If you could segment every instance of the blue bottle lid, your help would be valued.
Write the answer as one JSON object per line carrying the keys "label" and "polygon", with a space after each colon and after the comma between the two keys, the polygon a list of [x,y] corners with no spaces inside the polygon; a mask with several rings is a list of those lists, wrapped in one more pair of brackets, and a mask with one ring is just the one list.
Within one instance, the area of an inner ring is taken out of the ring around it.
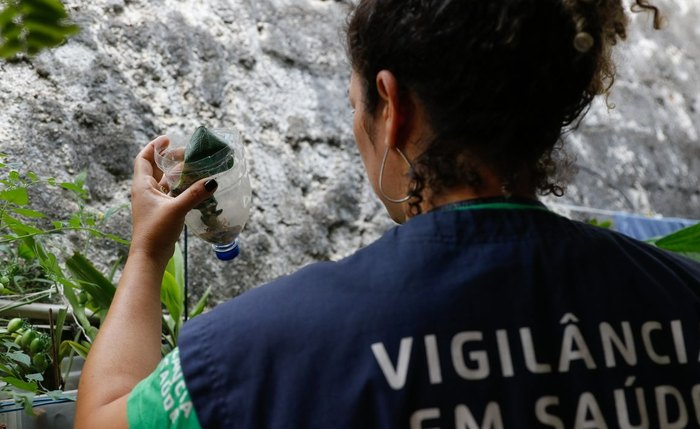
{"label": "blue bottle lid", "polygon": [[229,261],[235,259],[240,253],[240,247],[237,240],[227,245],[214,245],[213,247],[216,255],[219,260],[225,261]]}

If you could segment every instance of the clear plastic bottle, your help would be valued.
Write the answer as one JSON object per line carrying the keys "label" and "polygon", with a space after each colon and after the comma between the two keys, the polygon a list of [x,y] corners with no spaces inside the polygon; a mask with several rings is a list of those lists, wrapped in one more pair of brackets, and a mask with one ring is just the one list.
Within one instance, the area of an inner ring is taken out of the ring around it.
{"label": "clear plastic bottle", "polygon": [[188,213],[185,219],[188,230],[198,237],[212,244],[217,257],[222,260],[233,260],[240,252],[238,237],[249,217],[251,205],[251,190],[244,150],[240,136],[236,130],[213,129],[208,130],[229,146],[199,161],[184,165],[186,146],[183,142],[172,142],[156,147],[155,161],[164,174],[164,181],[171,195],[183,191],[190,183],[205,177],[217,180],[218,186],[213,196]]}

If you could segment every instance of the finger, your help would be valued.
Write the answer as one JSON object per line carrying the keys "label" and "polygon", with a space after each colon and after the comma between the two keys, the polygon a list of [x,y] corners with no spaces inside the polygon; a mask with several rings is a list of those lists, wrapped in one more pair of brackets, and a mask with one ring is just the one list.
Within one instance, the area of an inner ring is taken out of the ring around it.
{"label": "finger", "polygon": [[137,156],[134,161],[134,178],[136,179],[142,177],[153,177],[154,171],[153,165],[152,163],[154,147],[153,147],[152,143],[150,143],[144,147]]}
{"label": "finger", "polygon": [[178,212],[180,212],[183,216],[188,212],[214,194],[218,185],[215,179],[202,179],[192,185],[180,195],[174,199],[174,203]]}
{"label": "finger", "polygon": [[161,180],[163,172],[158,165],[158,162],[156,162],[156,158],[161,154],[162,154],[166,151],[170,144],[170,139],[166,136],[159,136],[150,143],[154,148],[152,156],[149,160],[152,166],[154,172],[153,174],[157,181]]}

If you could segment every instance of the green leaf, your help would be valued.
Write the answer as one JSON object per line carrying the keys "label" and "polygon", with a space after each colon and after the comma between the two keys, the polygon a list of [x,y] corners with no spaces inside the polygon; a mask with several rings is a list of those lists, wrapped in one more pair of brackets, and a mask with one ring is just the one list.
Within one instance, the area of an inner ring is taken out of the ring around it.
{"label": "green leaf", "polygon": [[174,276],[177,282],[180,292],[184,297],[185,273],[185,265],[184,256],[179,244],[180,243],[176,243],[174,252],[166,267],[166,271],[171,272]]}
{"label": "green leaf", "polygon": [[19,25],[13,22],[9,22],[0,29],[0,34],[6,39],[10,40],[14,39],[18,39],[21,34],[22,30],[22,26]]}
{"label": "green leaf", "polygon": [[82,226],[82,222],[80,217],[77,213],[72,215],[68,221],[68,225],[72,228],[79,228]]}
{"label": "green leaf", "polygon": [[675,252],[700,253],[700,224],[699,224],[683,229],[660,239],[655,241],[655,246]]}
{"label": "green leaf", "polygon": [[0,45],[0,57],[5,58],[11,58],[23,50],[24,44],[17,39],[10,39],[6,40],[4,44]]}
{"label": "green leaf", "polygon": [[28,47],[28,48],[32,48],[37,50],[37,52],[44,48],[49,48],[57,46],[63,42],[64,38],[60,36],[55,36],[48,34],[42,32],[37,30],[29,30],[25,37],[25,41]]}
{"label": "green leaf", "polygon": [[23,381],[18,378],[12,377],[2,377],[2,381],[24,390],[31,392],[36,392],[39,387],[38,387],[36,383],[30,383]]}
{"label": "green leaf", "polygon": [[0,191],[0,200],[4,200],[10,203],[15,204],[21,206],[27,205],[29,201],[27,190],[23,188],[16,188],[14,189]]}
{"label": "green leaf", "polygon": [[101,235],[104,237],[108,238],[120,244],[129,245],[131,241],[122,238],[116,235],[109,233],[102,233]]}
{"label": "green leaf", "polygon": [[5,339],[2,340],[3,347],[7,348],[6,349],[10,350],[14,348],[17,348],[21,347],[12,341]]}
{"label": "green leaf", "polygon": [[109,208],[104,214],[102,219],[103,223],[110,219],[113,215],[119,211],[129,207],[129,205],[128,204],[125,204]]}
{"label": "green leaf", "polygon": [[43,233],[44,231],[33,226],[25,223],[18,219],[11,216],[6,212],[2,216],[0,220],[5,223],[5,226],[11,230],[11,231],[20,236],[26,235],[39,234]]}
{"label": "green leaf", "polygon": [[170,272],[166,271],[164,274],[161,286],[161,301],[170,315],[177,323],[182,315],[183,301],[183,297],[180,293],[178,285],[174,275]]}
{"label": "green leaf", "polygon": [[67,308],[61,308],[56,316],[54,324],[55,328],[54,329],[54,336],[52,339],[52,343],[55,345],[59,345],[61,341],[61,337],[62,335],[63,329],[67,315]]}
{"label": "green leaf", "polygon": [[40,382],[44,380],[44,378],[42,374],[40,373],[32,373],[34,374],[29,374],[25,376],[27,380]]}
{"label": "green leaf", "polygon": [[91,295],[94,303],[101,309],[108,309],[110,306],[116,291],[114,284],[98,271],[90,261],[80,253],[75,253],[64,263],[68,269],[79,282],[79,284],[85,291]]}
{"label": "green leaf", "polygon": [[87,358],[87,356],[89,352],[89,347],[71,340],[67,340],[63,342],[61,347],[64,348],[63,344],[65,344],[71,348],[83,358]]}
{"label": "green leaf", "polygon": [[59,11],[52,10],[47,8],[35,5],[29,4],[25,2],[22,8],[23,21],[32,21],[55,24],[59,23],[68,16],[65,10]]}
{"label": "green leaf", "polygon": [[209,286],[204,293],[190,313],[189,316],[190,318],[194,318],[202,313],[206,306],[211,292],[211,286]]}
{"label": "green leaf", "polygon": [[82,186],[77,185],[73,183],[67,182],[63,182],[59,185],[63,188],[72,192],[81,197],[82,197],[82,195],[86,193]]}
{"label": "green leaf", "polygon": [[22,364],[27,366],[31,365],[31,358],[26,354],[22,352],[18,351],[19,352],[12,352],[6,353],[6,356],[15,361]]}
{"label": "green leaf", "polygon": [[0,28],[4,27],[4,26],[13,21],[15,17],[16,17],[18,12],[16,8],[10,6],[6,6],[4,10],[0,13]]}
{"label": "green leaf", "polygon": [[66,400],[75,401],[75,396],[71,396],[60,390],[52,390],[54,391],[49,391],[45,393],[45,395],[54,400]]}
{"label": "green leaf", "polygon": [[7,383],[19,388],[31,392],[36,392],[38,388],[37,383],[27,382],[14,377],[2,377],[2,380]]}
{"label": "green leaf", "polygon": [[63,287],[63,294],[68,301],[75,317],[91,339],[93,340],[96,334],[96,330],[91,324],[85,313],[85,307],[80,304],[76,294],[77,285],[73,284],[70,280],[63,277],[57,279]]}
{"label": "green leaf", "polygon": [[18,405],[22,406],[26,414],[33,417],[37,417],[33,409],[33,401],[35,394],[38,389],[36,386],[34,389],[24,389],[29,391],[24,393],[14,392],[12,394],[12,398]]}
{"label": "green leaf", "polygon": [[54,13],[54,16],[59,17],[62,13],[66,13],[63,4],[58,0],[23,0],[27,5],[35,7],[35,8],[49,10]]}
{"label": "green leaf", "polygon": [[46,215],[40,212],[33,210],[29,209],[17,208],[13,208],[12,211],[16,213],[25,217],[32,218],[44,218],[47,216]]}

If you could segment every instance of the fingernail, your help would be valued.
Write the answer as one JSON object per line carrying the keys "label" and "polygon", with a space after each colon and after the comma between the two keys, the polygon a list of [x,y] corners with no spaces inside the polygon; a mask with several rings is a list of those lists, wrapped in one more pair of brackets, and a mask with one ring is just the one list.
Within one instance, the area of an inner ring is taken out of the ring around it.
{"label": "fingernail", "polygon": [[209,192],[213,192],[218,186],[218,184],[216,180],[215,179],[211,179],[207,181],[206,181],[204,185],[205,189]]}

